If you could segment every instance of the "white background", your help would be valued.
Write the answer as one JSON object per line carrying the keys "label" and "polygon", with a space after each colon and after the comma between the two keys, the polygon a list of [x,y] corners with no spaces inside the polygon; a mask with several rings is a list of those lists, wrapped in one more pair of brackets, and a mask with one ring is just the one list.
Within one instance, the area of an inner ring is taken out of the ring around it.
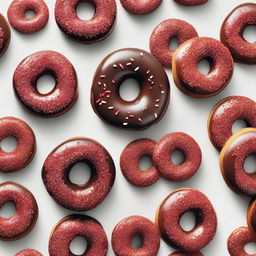
{"label": "white background", "polygon": [[[37,224],[31,233],[21,240],[14,242],[0,242],[0,255],[7,256],[12,256],[19,251],[26,248],[35,248],[46,256],[50,231],[55,223],[65,216],[73,212],[58,206],[47,193],[41,179],[41,168],[45,159],[50,151],[61,142],[75,136],[84,136],[95,139],[104,145],[111,154],[115,161],[117,174],[115,184],[107,199],[99,207],[85,213],[96,218],[103,224],[110,242],[112,230],[117,222],[130,215],[142,215],[154,220],[155,210],[161,202],[172,190],[182,187],[191,187],[199,189],[207,195],[212,202],[217,212],[218,218],[218,231],[213,241],[202,251],[206,256],[227,255],[226,242],[229,235],[233,230],[246,224],[246,212],[249,199],[238,196],[228,189],[222,178],[218,163],[218,154],[209,141],[207,133],[207,118],[211,109],[220,99],[230,95],[241,95],[255,98],[255,66],[236,64],[233,78],[227,88],[220,95],[207,99],[193,99],[181,93],[174,85],[170,70],[167,70],[171,86],[171,100],[169,108],[161,122],[145,131],[139,132],[130,132],[113,128],[101,122],[92,109],[90,103],[90,89],[93,75],[99,63],[106,55],[115,50],[127,47],[135,47],[149,50],[149,38],[154,27],[167,18],[176,18],[183,19],[194,25],[200,36],[219,38],[219,33],[222,22],[228,13],[237,5],[247,1],[239,0],[231,1],[211,0],[205,5],[197,7],[185,7],[177,4],[171,0],[164,0],[162,4],[154,13],[141,17],[134,16],[126,12],[117,0],[118,12],[116,28],[108,38],[102,42],[90,45],[84,45],[76,43],[66,38],[57,27],[54,17],[54,0],[46,0],[50,13],[50,19],[45,29],[33,35],[23,35],[13,30],[11,43],[7,52],[0,60],[0,116],[13,116],[21,118],[29,124],[36,134],[38,148],[34,159],[28,167],[16,173],[10,174],[0,174],[0,182],[11,180],[20,183],[32,191],[38,201],[40,212]],[[77,104],[67,113],[57,118],[51,119],[44,119],[31,115],[24,110],[14,96],[12,85],[13,72],[20,61],[25,57],[37,51],[46,49],[58,51],[63,54],[73,63],[78,75],[80,95]],[[177,184],[161,179],[153,186],[146,188],[138,188],[131,185],[124,179],[119,167],[119,156],[124,147],[131,141],[138,138],[146,137],[158,140],[164,135],[175,131],[186,132],[195,138],[200,145],[203,153],[203,160],[200,170],[193,178],[186,182]],[[166,256],[174,250],[161,241],[161,248],[158,255]],[[1,0],[0,7],[0,12],[6,16],[10,0]],[[109,242],[109,256],[114,255]]]}

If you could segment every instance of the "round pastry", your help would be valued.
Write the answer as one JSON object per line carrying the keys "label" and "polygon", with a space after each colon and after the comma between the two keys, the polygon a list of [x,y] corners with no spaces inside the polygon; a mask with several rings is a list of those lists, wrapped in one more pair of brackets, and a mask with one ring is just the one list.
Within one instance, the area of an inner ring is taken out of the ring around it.
{"label": "round pastry", "polygon": [[246,97],[238,96],[231,96],[226,98],[225,98],[218,103],[212,110],[209,116],[208,121],[208,131],[209,137],[213,145],[219,150],[223,147],[226,142],[232,135],[232,127],[235,121],[240,120],[244,120],[248,127],[256,127],[256,103],[252,100]]}
{"label": "round pastry", "polygon": [[176,2],[183,5],[187,6],[191,6],[204,4],[209,1],[207,0],[173,0]]}
{"label": "round pastry", "polygon": [[[45,27],[48,21],[49,17],[49,11],[47,6],[44,0],[13,0],[8,10],[8,18],[10,23],[13,28],[22,33],[26,34],[30,34],[39,31]],[[33,17],[29,18],[26,17],[26,12],[31,10],[35,12],[35,14]]]}
{"label": "round pastry", "polygon": [[176,38],[179,45],[190,39],[198,36],[197,32],[193,26],[185,21],[177,19],[168,19],[160,23],[157,27],[156,27],[151,35],[150,42],[150,49],[152,54],[167,68],[171,68],[172,64],[172,59],[174,51],[169,48],[169,46],[171,39]]}
{"label": "round pastry", "polygon": [[[158,209],[156,216],[156,223],[163,240],[169,245],[186,252],[197,252],[208,244],[213,238],[216,232],[217,222],[217,218],[213,206],[207,197],[202,193],[195,189],[183,188],[174,191],[163,201]],[[184,231],[180,225],[180,218],[187,212],[194,212],[196,219],[195,227],[189,231]]]}
{"label": "round pastry", "polygon": [[[134,130],[143,130],[158,122],[163,116],[169,104],[170,92],[170,88],[168,78],[162,66],[155,57],[145,51],[137,49],[130,48],[116,51],[107,56],[100,64],[95,74],[91,92],[91,103],[94,110],[99,117],[105,122],[113,126],[120,128]],[[119,89],[122,83],[129,78],[135,79],[140,85],[141,90],[139,94],[134,100],[130,101],[123,100],[120,96]]]}
{"label": "round pastry", "polygon": [[152,12],[158,8],[162,2],[162,0],[138,0],[140,1],[134,0],[120,0],[121,3],[124,8],[129,12],[136,15],[144,15],[148,14]]}
{"label": "round pastry", "polygon": [[35,250],[31,249],[27,249],[23,250],[16,254],[15,256],[43,256],[42,254]]}
{"label": "round pastry", "polygon": [[[154,223],[148,219],[144,217],[138,216],[131,216],[126,218],[118,223],[114,229],[112,235],[112,247],[116,256],[131,256],[135,255],[146,256],[156,256],[158,252],[160,245],[160,238]],[[141,237],[142,243],[141,248],[131,248],[132,239],[137,236]]]}
{"label": "round pastry", "polygon": [[31,192],[24,187],[18,184],[11,182],[0,183],[0,208],[4,206],[6,203],[10,202],[14,203],[16,210],[15,214],[8,218],[4,218],[0,217],[0,240],[7,241],[12,241],[20,239],[27,235],[33,228],[37,220],[38,214],[38,207],[35,199]]}
{"label": "round pastry", "polygon": [[244,169],[244,163],[246,158],[251,155],[255,153],[256,149],[256,128],[245,128],[233,134],[226,143],[222,149],[220,155],[220,166],[222,174],[228,186],[235,192],[241,195],[252,196],[256,196],[256,176],[252,174],[247,173]]}
{"label": "round pastry", "polygon": [[8,47],[10,42],[11,37],[11,33],[10,28],[8,23],[2,14],[0,14],[0,57],[4,54]]}
{"label": "round pastry", "polygon": [[14,137],[17,141],[17,145],[14,151],[10,152],[5,152],[0,147],[0,172],[8,173],[17,171],[26,167],[32,160],[34,156],[36,149],[36,139],[34,133],[30,127],[23,121],[17,118],[11,117],[0,118],[0,141],[9,136]]}
{"label": "round pastry", "polygon": [[[52,151],[47,158],[44,163],[42,171],[42,177],[46,188],[49,193],[57,203],[64,207],[72,210],[83,211],[92,209],[101,203],[107,196],[111,189],[115,179],[115,166],[111,156],[108,152],[102,145],[95,141],[87,138],[79,137],[65,141]],[[83,185],[77,185],[71,182],[69,178],[69,174],[73,166],[81,162],[85,162],[91,167],[91,176],[89,181]]]}
{"label": "round pastry", "polygon": [[180,252],[175,252],[169,255],[170,256],[202,256],[204,255],[200,252],[194,252],[190,253],[186,252],[182,252],[178,251]]}
{"label": "round pastry", "polygon": [[52,256],[76,256],[70,250],[70,244],[72,240],[79,236],[85,238],[87,242],[87,247],[86,251],[79,256],[90,256],[88,255],[106,256],[108,249],[108,240],[105,232],[101,224],[95,219],[85,215],[71,215],[64,218],[57,223],[53,229],[50,236],[49,243],[49,255]]}
{"label": "round pastry", "polygon": [[229,236],[227,244],[228,250],[231,256],[249,256],[253,254],[248,254],[245,250],[245,245],[252,242],[256,243],[256,239],[255,237],[250,231],[247,227],[241,227],[239,228],[232,232],[233,233]]}
{"label": "round pastry", "polygon": [[[68,111],[75,103],[78,96],[77,79],[75,70],[72,64],[62,54],[52,51],[40,51],[25,58],[18,66],[15,71],[13,78],[13,84],[16,95],[23,105],[33,114],[42,117],[56,117]],[[38,91],[36,87],[37,80],[42,76],[47,74],[52,75],[56,81],[56,85],[50,93],[43,94]]]}
{"label": "round pastry", "polygon": [[[172,69],[175,84],[182,92],[192,97],[202,98],[216,95],[225,89],[231,78],[233,73],[233,59],[228,49],[219,41],[211,38],[203,37],[197,37],[187,41],[178,47],[173,56]],[[206,74],[200,72],[197,66],[203,60],[208,60],[211,65],[210,71]]]}
{"label": "round pastry", "polygon": [[93,4],[95,8],[95,13],[92,19],[88,20],[83,20],[78,17],[76,11],[77,6],[82,1],[78,0],[67,0],[65,1],[61,0],[57,0],[55,6],[55,18],[58,25],[61,30],[71,39],[78,42],[83,43],[93,43],[104,39],[111,33],[114,28],[116,17],[117,8],[115,0],[94,0],[88,1]]}
{"label": "round pastry", "polygon": [[[178,182],[184,181],[192,177],[196,173],[200,166],[202,157],[201,149],[195,140],[187,134],[179,132],[171,133],[164,136],[157,144],[154,151],[153,156],[153,161],[156,168],[161,176],[171,181]],[[175,150],[179,150],[183,153],[184,157],[184,162],[179,165],[175,165],[171,160],[170,156]]]}
{"label": "round pastry", "polygon": [[154,164],[146,171],[141,170],[139,166],[139,160],[144,157],[148,155],[151,159],[156,145],[156,142],[150,139],[139,139],[132,142],[126,146],[122,153],[120,157],[120,164],[121,170],[126,179],[131,183],[136,186],[143,187],[149,186],[153,184],[159,180],[160,176],[157,169],[155,168]]}
{"label": "round pastry", "polygon": [[250,230],[252,234],[256,235],[256,200],[254,199],[250,202],[247,212],[247,223]]}
{"label": "round pastry", "polygon": [[256,3],[245,3],[237,7],[227,16],[222,25],[221,32],[220,37],[221,35],[221,40],[229,49],[235,60],[236,61],[249,64],[256,64],[256,48],[255,43],[250,43],[243,37],[243,33],[246,27],[252,25],[256,24]]}

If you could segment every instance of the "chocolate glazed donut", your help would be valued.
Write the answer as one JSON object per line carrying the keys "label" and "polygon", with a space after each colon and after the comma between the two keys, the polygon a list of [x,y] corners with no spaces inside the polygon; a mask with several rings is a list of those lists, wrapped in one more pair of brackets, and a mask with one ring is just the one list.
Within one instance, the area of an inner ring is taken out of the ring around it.
{"label": "chocolate glazed donut", "polygon": [[8,23],[2,14],[0,14],[0,57],[4,54],[8,47],[10,42],[11,37],[11,33],[10,28]]}
{"label": "chocolate glazed donut", "polygon": [[[94,110],[99,117],[105,122],[113,126],[124,129],[135,130],[143,130],[158,122],[163,116],[169,104],[170,92],[170,88],[168,78],[162,66],[156,58],[144,50],[129,48],[116,51],[107,56],[100,64],[95,74],[91,91],[91,103]],[[141,90],[138,96],[132,101],[126,101],[121,98],[119,92],[120,85],[127,79],[131,78],[135,79],[140,85]]]}

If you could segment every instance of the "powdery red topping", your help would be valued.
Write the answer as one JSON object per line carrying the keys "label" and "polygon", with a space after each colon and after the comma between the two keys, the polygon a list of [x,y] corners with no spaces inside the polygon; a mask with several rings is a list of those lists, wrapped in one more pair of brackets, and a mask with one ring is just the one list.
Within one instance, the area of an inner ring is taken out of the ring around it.
{"label": "powdery red topping", "polygon": [[42,254],[35,250],[31,249],[27,249],[23,250],[16,254],[15,256],[43,256]]}
{"label": "powdery red topping", "polygon": [[124,8],[129,12],[136,15],[145,15],[150,13],[157,9],[160,5],[162,1],[163,0],[148,0],[144,1],[130,0],[120,0],[121,3]]}
{"label": "powdery red topping", "polygon": [[143,157],[148,156],[152,158],[156,143],[155,141],[148,139],[139,139],[132,142],[126,146],[121,155],[120,160],[120,164],[121,170],[126,179],[134,185],[137,186],[144,187],[149,186],[153,184],[159,180],[160,176],[157,170],[154,165],[154,164],[146,171],[141,170],[139,166],[139,160]]}
{"label": "powdery red topping", "polygon": [[[184,133],[178,132],[176,133],[172,133],[168,134],[161,139],[157,144],[154,151],[153,156],[153,161],[160,175],[167,179],[171,181],[179,182],[184,181],[192,177],[196,173],[200,166],[202,157],[201,149],[195,140],[191,137]],[[170,156],[175,150],[179,150],[183,153],[184,157],[184,162],[179,165],[175,165],[171,160]]]}
{"label": "powdery red topping", "polygon": [[[11,25],[14,28],[20,32],[26,34],[30,34],[38,31],[44,28],[48,22],[49,14],[48,8],[44,0],[13,0],[8,10],[8,18]],[[25,14],[28,10],[32,10],[36,13],[35,14],[34,16],[30,18],[26,18]]]}
{"label": "powdery red topping", "polygon": [[248,127],[256,127],[256,103],[252,100],[246,97],[238,96],[232,96],[226,98],[221,101],[215,106],[210,114],[208,124],[208,130],[210,139],[212,143],[216,148],[220,150],[224,145],[228,139],[232,136],[232,127],[235,121],[240,120],[244,120]]}
{"label": "powdery red topping", "polygon": [[241,227],[232,232],[232,233],[228,239],[227,245],[228,249],[228,250],[231,256],[248,256],[253,255],[247,253],[244,248],[245,245],[252,242],[256,243],[256,239],[254,235],[251,233],[247,227]]}
{"label": "powdery red topping", "polygon": [[9,25],[5,18],[1,13],[0,15],[0,57],[4,54],[7,49],[8,48],[11,37],[11,33]]}
{"label": "powdery red topping", "polygon": [[0,28],[0,50],[1,50],[3,46],[4,36],[4,32],[1,26]]}
{"label": "powdery red topping", "polygon": [[189,6],[200,5],[205,3],[209,1],[207,0],[173,0],[180,4]]}
{"label": "powdery red topping", "polygon": [[30,163],[34,156],[36,149],[36,139],[34,134],[31,128],[23,121],[19,119],[12,117],[5,117],[0,119],[0,142],[5,138],[11,136],[17,139],[17,145],[14,151],[10,152],[5,152],[0,147],[0,172],[4,172],[4,173],[17,171],[25,167]]}
{"label": "powdery red topping", "polygon": [[[160,238],[154,223],[148,219],[144,217],[138,216],[131,216],[126,218],[118,223],[114,229],[112,235],[112,247],[114,251],[116,256],[131,256],[135,255],[146,256],[156,256],[158,252],[160,245]],[[132,239],[138,234],[142,240],[142,247],[135,249],[131,247]]]}
{"label": "powdery red topping", "polygon": [[204,255],[200,252],[194,252],[190,253],[186,252],[175,252],[169,255],[170,256],[202,256]]}
{"label": "powdery red topping", "polygon": [[172,59],[174,51],[169,49],[169,46],[171,39],[176,38],[179,45],[190,39],[198,36],[197,32],[194,27],[190,24],[182,20],[174,19],[169,19],[164,21],[157,26],[152,33],[150,40],[150,49],[152,54],[167,68],[171,68],[172,64]]}
{"label": "powdery red topping", "polygon": [[55,18],[58,25],[61,30],[72,39],[79,42],[86,43],[91,43],[102,40],[110,34],[114,28],[116,16],[117,9],[115,0],[93,0],[89,1],[95,6],[95,13],[92,19],[88,20],[82,20],[77,16],[76,12],[76,8],[80,1],[81,0],[68,0],[64,1],[60,0],[57,0],[55,7]]}
{"label": "powdery red topping", "polygon": [[96,220],[88,216],[84,215],[71,215],[66,217],[59,221],[52,231],[51,236],[49,242],[49,256],[66,256],[75,255],[70,252],[70,244],[72,240],[78,236],[84,237],[87,241],[87,247],[86,251],[79,256],[106,256],[108,248],[108,242],[106,234],[103,228],[100,223]]}
{"label": "powdery red topping", "polygon": [[[185,189],[180,189],[173,192],[166,198],[160,206],[156,216],[156,220],[158,228],[163,239],[168,245],[186,252],[197,252],[208,244],[213,238],[216,232],[217,224],[217,218],[213,206],[207,197],[199,191],[195,189],[183,188]],[[185,212],[194,212],[196,219],[196,223],[194,228],[190,231],[184,231],[180,225],[180,219]]]}
{"label": "powdery red topping", "polygon": [[[53,150],[49,155],[44,163],[42,171],[42,177],[47,190],[54,200],[62,206],[74,210],[89,210],[100,204],[107,196],[111,189],[115,179],[115,168],[114,163],[110,155],[104,147],[95,141],[87,138],[74,138],[63,143]],[[86,162],[91,168],[91,175],[90,179],[86,184],[79,186],[72,183],[69,179],[69,172],[74,165],[80,162]]]}
{"label": "powdery red topping", "polygon": [[26,235],[31,231],[35,224],[37,220],[38,214],[38,209],[36,201],[31,192],[25,188],[18,184],[10,182],[0,184],[0,208],[8,202],[14,203],[16,210],[15,214],[9,218],[4,218],[0,217],[0,240],[4,240],[9,241],[16,240],[20,239]]}
{"label": "powdery red topping", "polygon": [[[66,57],[59,53],[54,51],[40,51],[29,56],[20,63],[16,69],[13,78],[13,85],[17,96],[24,106],[33,114],[43,117],[54,117],[62,114],[69,110],[75,103],[78,96],[77,79],[75,70],[73,66]],[[50,74],[55,78],[56,84],[53,90],[46,94],[40,94],[36,88],[37,79],[46,74]]]}

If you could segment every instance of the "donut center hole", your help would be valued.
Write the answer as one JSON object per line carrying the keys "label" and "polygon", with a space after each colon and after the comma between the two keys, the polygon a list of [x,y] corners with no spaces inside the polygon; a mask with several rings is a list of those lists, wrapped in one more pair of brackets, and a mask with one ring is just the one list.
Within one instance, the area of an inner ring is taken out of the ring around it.
{"label": "donut center hole", "polygon": [[181,216],[179,223],[182,229],[187,232],[192,231],[196,224],[196,217],[194,212],[190,211],[186,212]]}
{"label": "donut center hole", "polygon": [[120,97],[125,101],[132,101],[136,99],[140,93],[140,88],[141,90],[139,83],[134,79],[130,79],[132,78],[128,79],[127,79],[120,85],[119,90]]}
{"label": "donut center hole", "polygon": [[35,10],[29,9],[25,11],[25,16],[28,20],[29,19],[33,18],[36,14]]}
{"label": "donut center hole", "polygon": [[145,171],[149,170],[152,166],[153,162],[152,164],[152,160],[151,157],[147,156],[142,157],[139,161],[139,168],[144,171]]}
{"label": "donut center hole", "polygon": [[185,159],[184,154],[181,150],[174,150],[171,154],[171,160],[174,165],[178,166],[184,163]]}
{"label": "donut center hole", "polygon": [[86,184],[87,184],[91,177],[91,168],[88,163],[81,162],[76,164],[71,168],[69,175],[70,182],[79,186],[83,186]]}
{"label": "donut center hole", "polygon": [[210,72],[212,65],[212,60],[209,58],[204,58],[198,63],[197,67],[198,71],[203,74],[208,74]]}
{"label": "donut center hole", "polygon": [[176,37],[172,37],[169,42],[169,49],[173,51],[174,50],[176,50],[179,45],[178,40]]}
{"label": "donut center hole", "polygon": [[243,37],[247,42],[251,43],[255,43],[256,41],[256,25],[249,25],[247,26],[246,26],[243,32]]}
{"label": "donut center hole", "polygon": [[234,133],[240,130],[241,129],[245,128],[247,127],[247,123],[243,120],[237,120],[233,123],[232,128],[232,133]]}
{"label": "donut center hole", "polygon": [[82,20],[88,20],[92,19],[95,14],[95,7],[92,3],[80,1],[77,6],[76,11],[78,17]]}
{"label": "donut center hole", "polygon": [[140,235],[135,235],[132,239],[131,243],[131,247],[134,249],[138,249],[142,247],[143,243],[142,238]]}
{"label": "donut center hole", "polygon": [[15,214],[16,210],[15,204],[11,202],[9,202],[5,203],[1,208],[0,206],[0,217],[3,218],[10,218]]}
{"label": "donut center hole", "polygon": [[37,80],[36,86],[37,90],[39,93],[44,95],[50,93],[55,87],[56,83],[55,79],[52,75],[48,74],[46,74],[42,76]]}
{"label": "donut center hole", "polygon": [[9,136],[5,138],[0,142],[0,146],[3,151],[7,153],[13,152],[16,149],[17,145],[17,139],[15,137]]}
{"label": "donut center hole", "polygon": [[249,243],[244,246],[244,248],[245,252],[249,255],[255,255],[256,253],[256,243],[252,242]]}
{"label": "donut center hole", "polygon": [[252,154],[250,155],[245,159],[244,164],[244,169],[246,173],[252,174],[256,173],[256,154]]}
{"label": "donut center hole", "polygon": [[84,255],[85,251],[86,252],[88,244],[87,240],[83,237],[82,236],[78,236],[76,237],[71,241],[70,246],[70,251],[75,255]]}

